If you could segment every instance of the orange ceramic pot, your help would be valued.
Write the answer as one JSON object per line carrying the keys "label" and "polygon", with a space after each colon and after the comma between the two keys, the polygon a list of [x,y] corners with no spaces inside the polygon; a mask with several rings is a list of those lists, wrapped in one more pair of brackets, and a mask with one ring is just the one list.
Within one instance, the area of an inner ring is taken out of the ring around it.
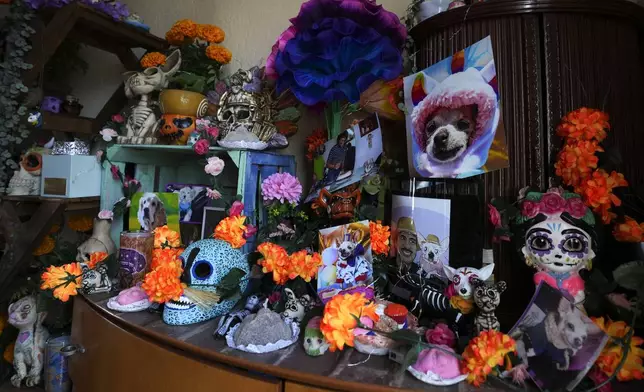
{"label": "orange ceramic pot", "polygon": [[161,136],[168,144],[179,145],[186,145],[187,142],[191,134],[196,128],[196,116],[187,116],[175,114],[163,114],[162,117],[159,128],[159,132]]}
{"label": "orange ceramic pot", "polygon": [[161,91],[159,99],[160,100],[161,108],[164,114],[171,114],[195,117],[200,118],[207,114],[208,108],[208,101],[204,95],[194,92],[182,90],[170,89]]}

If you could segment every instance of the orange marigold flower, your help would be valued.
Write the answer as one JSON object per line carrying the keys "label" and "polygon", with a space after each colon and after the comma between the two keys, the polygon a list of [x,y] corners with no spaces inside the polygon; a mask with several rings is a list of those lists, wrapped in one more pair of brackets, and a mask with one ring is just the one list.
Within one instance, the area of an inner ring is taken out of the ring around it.
{"label": "orange marigold flower", "polygon": [[375,303],[370,303],[362,293],[335,295],[325,306],[322,320],[320,326],[321,331],[330,344],[330,351],[342,350],[345,345],[353,347],[354,341],[354,330],[358,325],[356,318],[367,317],[374,321],[378,321],[379,317],[376,313],[376,307]]}
{"label": "orange marigold flower", "polygon": [[216,26],[207,24],[202,24],[197,26],[197,38],[201,39],[210,43],[220,43],[224,41],[225,37],[225,32],[220,28]]}
{"label": "orange marigold flower", "polygon": [[574,187],[578,186],[581,182],[589,177],[593,169],[597,168],[598,158],[594,153],[603,151],[596,141],[581,141],[564,145],[558,156],[557,162],[555,164],[556,174],[561,177],[565,184]]}
{"label": "orange marigold flower", "polygon": [[581,183],[581,185],[574,190],[583,197],[585,204],[592,208],[594,212],[600,214],[602,220],[606,225],[614,219],[616,215],[610,211],[611,206],[621,206],[621,200],[613,194],[612,190],[617,187],[627,186],[628,184],[623,175],[614,171],[610,175],[602,169],[598,169],[592,173],[591,177]]}
{"label": "orange marigold flower", "polygon": [[181,34],[185,37],[193,39],[197,36],[197,24],[193,21],[189,19],[183,19],[178,21],[172,26],[171,30],[177,29],[176,30],[182,33]]}
{"label": "orange marigold flower", "polygon": [[289,279],[294,279],[298,276],[307,282],[310,282],[312,278],[316,275],[319,268],[322,264],[322,260],[319,253],[314,253],[310,256],[306,250],[302,250],[292,254],[289,261],[290,269],[289,274],[288,272]]}
{"label": "orange marigold flower", "polygon": [[53,225],[52,225],[49,231],[49,234],[53,234],[58,232],[60,230],[61,226],[59,224],[55,224]]}
{"label": "orange marigold flower", "polygon": [[462,374],[468,374],[467,379],[468,382],[478,387],[486,380],[488,374],[490,374],[494,367],[503,365],[504,359],[507,354],[511,352],[516,352],[516,342],[509,336],[500,332],[492,330],[488,330],[482,332],[476,337],[471,340],[462,355],[461,370]]}
{"label": "orange marigold flower", "polygon": [[53,289],[53,296],[63,302],[67,302],[71,296],[77,295],[77,288],[81,285],[82,275],[80,264],[76,262],[59,266],[50,266],[41,276],[42,281],[41,286],[41,290]]}
{"label": "orange marigold flower", "polygon": [[613,234],[615,238],[619,241],[624,242],[644,242],[644,223],[640,224],[634,219],[629,216],[625,216],[623,223],[616,224],[613,229]]}
{"label": "orange marigold flower", "polygon": [[108,257],[108,253],[106,252],[95,252],[90,255],[90,260],[86,263],[87,265],[90,269],[94,269],[98,263],[102,262],[103,261]]}
{"label": "orange marigold flower", "polygon": [[175,267],[181,267],[182,264],[179,257],[184,250],[183,248],[168,248],[164,249],[153,249],[152,254],[151,265],[150,267],[152,271],[160,266],[169,264]]}
{"label": "orange marigold flower", "polygon": [[[617,374],[617,380],[620,381],[640,380],[644,379],[644,368],[643,364],[644,354],[644,349],[638,347],[644,343],[644,339],[636,336],[632,336],[630,342],[630,348],[624,364]],[[604,348],[594,364],[606,375],[610,377],[615,373],[617,366],[621,361],[623,356],[623,348],[618,345],[609,343]],[[592,319],[606,334],[613,338],[620,339],[625,337],[630,332],[630,327],[623,321],[616,321],[606,320],[602,317]]]}
{"label": "orange marigold flower", "polygon": [[380,220],[376,222],[370,222],[370,238],[372,247],[372,251],[376,254],[388,255],[389,251],[390,226],[383,226]]}
{"label": "orange marigold flower", "polygon": [[86,232],[92,230],[94,221],[92,217],[87,215],[75,215],[68,218],[67,226],[74,231],[79,232]]}
{"label": "orange marigold flower", "polygon": [[167,57],[163,54],[159,52],[153,52],[145,54],[140,61],[140,65],[144,68],[156,67],[165,64]]}
{"label": "orange marigold flower", "polygon": [[55,246],[55,242],[52,236],[46,235],[43,239],[40,244],[32,253],[33,256],[40,256],[45,255],[50,253],[54,250]]}
{"label": "orange marigold flower", "polygon": [[151,272],[147,273],[141,286],[148,296],[150,301],[160,303],[164,303],[173,300],[177,301],[183,293],[183,286],[180,281],[180,277],[183,271],[181,267],[173,263],[160,265]]}
{"label": "orange marigold flower", "polygon": [[316,128],[312,134],[306,137],[307,154],[306,155],[307,159],[311,161],[314,157],[318,155],[318,149],[326,143],[327,139],[326,130],[322,128]]}
{"label": "orange marigold flower", "polygon": [[246,217],[242,215],[227,217],[220,222],[215,229],[214,236],[216,239],[220,239],[226,241],[234,248],[239,248],[246,244],[246,240],[244,236],[246,229],[245,223]]}
{"label": "orange marigold flower", "polygon": [[610,129],[609,118],[608,114],[595,109],[581,108],[565,115],[556,130],[558,136],[575,140],[596,140],[600,142],[606,137],[606,131]]}
{"label": "orange marigold flower", "polygon": [[263,258],[258,261],[258,265],[262,266],[262,270],[264,273],[268,273],[272,272],[274,282],[278,285],[284,285],[289,279],[289,275],[287,268],[290,260],[286,251],[283,247],[266,241],[258,246],[257,250],[262,254]]}
{"label": "orange marigold flower", "polygon": [[169,44],[171,45],[175,45],[176,46],[181,45],[185,42],[186,38],[180,30],[175,28],[172,28],[166,33],[165,37]]}
{"label": "orange marigold flower", "polygon": [[181,244],[181,239],[179,233],[170,229],[167,225],[163,225],[165,226],[157,227],[154,231],[154,249],[163,248],[178,248]]}
{"label": "orange marigold flower", "polygon": [[15,346],[15,341],[6,346],[3,355],[4,360],[9,363],[13,363]]}
{"label": "orange marigold flower", "polygon": [[218,45],[210,44],[206,49],[205,53],[207,57],[211,59],[216,61],[221,64],[228,64],[232,59],[232,54],[229,50],[222,46]]}

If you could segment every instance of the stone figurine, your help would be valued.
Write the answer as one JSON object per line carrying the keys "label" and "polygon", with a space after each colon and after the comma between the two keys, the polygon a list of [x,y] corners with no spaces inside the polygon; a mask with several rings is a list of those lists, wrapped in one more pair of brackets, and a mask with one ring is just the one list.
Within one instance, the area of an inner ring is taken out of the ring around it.
{"label": "stone figurine", "polygon": [[155,133],[159,123],[153,107],[155,104],[150,100],[149,95],[154,91],[160,90],[168,86],[169,78],[175,74],[179,69],[181,64],[181,52],[176,50],[168,56],[165,64],[158,67],[151,67],[146,69],[141,72],[130,71],[123,74],[125,81],[125,93],[128,98],[140,97],[139,101],[132,109],[132,111],[126,122],[127,135],[118,137],[117,142],[123,144],[154,144],[156,141]]}
{"label": "stone figurine", "polygon": [[42,166],[42,154],[49,154],[54,143],[54,137],[49,142],[42,147],[34,147],[26,151],[22,156],[19,165],[19,170],[15,171],[8,184],[7,191],[8,195],[22,196],[29,195],[40,195],[40,189]]}
{"label": "stone figurine", "polygon": [[474,321],[477,333],[479,334],[483,331],[488,330],[500,330],[500,324],[495,314],[496,309],[500,303],[500,299],[501,295],[505,290],[507,286],[503,280],[491,285],[481,281],[476,281],[473,293],[474,301],[478,309],[478,312]]}
{"label": "stone figurine", "polygon": [[107,219],[94,219],[93,231],[91,236],[77,248],[77,252],[76,261],[81,262],[87,262],[90,260],[91,254],[98,252],[105,252],[109,255],[116,253],[116,246],[110,235],[111,224],[111,220]]}
{"label": "stone figurine", "polygon": [[282,320],[280,315],[266,308],[261,308],[257,313],[247,316],[236,330],[234,336],[234,343],[239,346],[246,346],[250,345],[263,346],[281,341],[287,341],[293,338],[292,330],[288,323]]}
{"label": "stone figurine", "polygon": [[15,343],[13,364],[16,374],[11,377],[11,382],[14,387],[19,388],[24,379],[26,387],[32,387],[39,384],[43,368],[44,354],[49,333],[42,325],[47,313],[37,311],[37,306],[36,295],[31,295],[23,298],[11,304],[8,310],[8,322],[19,330],[19,333]]}
{"label": "stone figurine", "polygon": [[256,295],[252,295],[247,298],[244,309],[232,312],[226,315],[221,317],[215,330],[214,336],[224,338],[231,328],[242,322],[244,318],[258,310],[261,304],[260,298]]}
{"label": "stone figurine", "polygon": [[85,294],[92,294],[108,292],[112,290],[112,283],[108,275],[108,266],[104,263],[99,263],[94,269],[90,269],[88,265],[84,263],[80,263],[83,276],[82,278],[81,289]]}
{"label": "stone figurine", "polygon": [[563,295],[577,305],[582,304],[585,298],[585,284],[578,272],[583,269],[590,269],[595,256],[594,217],[591,211],[583,202],[580,196],[554,187],[545,193],[529,192],[521,203],[521,213],[516,222],[526,232],[520,237],[524,242],[521,250],[527,264],[537,270],[533,279],[536,286],[542,281],[561,291]]}

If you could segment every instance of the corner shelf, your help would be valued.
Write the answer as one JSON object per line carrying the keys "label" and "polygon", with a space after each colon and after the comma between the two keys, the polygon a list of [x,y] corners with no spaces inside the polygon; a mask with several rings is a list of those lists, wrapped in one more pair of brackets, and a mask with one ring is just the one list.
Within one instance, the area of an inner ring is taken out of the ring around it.
{"label": "corner shelf", "polygon": [[62,114],[58,114],[47,112],[43,112],[43,122],[42,129],[45,130],[70,133],[87,134],[94,134],[94,126],[95,120],[89,118]]}

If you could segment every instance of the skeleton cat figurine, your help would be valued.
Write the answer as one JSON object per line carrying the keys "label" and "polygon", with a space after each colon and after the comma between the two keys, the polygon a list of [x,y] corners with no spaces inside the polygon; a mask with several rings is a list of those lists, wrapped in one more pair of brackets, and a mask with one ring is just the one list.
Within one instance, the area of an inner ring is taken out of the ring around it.
{"label": "skeleton cat figurine", "polygon": [[46,316],[45,312],[37,313],[37,302],[35,296],[27,296],[11,304],[8,309],[9,317],[8,322],[19,330],[19,333],[15,343],[13,364],[16,374],[11,377],[11,382],[14,387],[19,388],[24,379],[26,387],[32,387],[39,384],[43,368],[44,354],[46,342],[49,336],[48,331],[41,325]]}
{"label": "skeleton cat figurine", "polygon": [[478,313],[474,321],[476,327],[477,333],[487,330],[500,330],[500,324],[494,312],[500,303],[500,298],[501,294],[507,287],[506,282],[502,281],[492,285],[489,285],[484,282],[479,280],[475,280],[475,286],[473,294],[474,301],[478,308]]}

